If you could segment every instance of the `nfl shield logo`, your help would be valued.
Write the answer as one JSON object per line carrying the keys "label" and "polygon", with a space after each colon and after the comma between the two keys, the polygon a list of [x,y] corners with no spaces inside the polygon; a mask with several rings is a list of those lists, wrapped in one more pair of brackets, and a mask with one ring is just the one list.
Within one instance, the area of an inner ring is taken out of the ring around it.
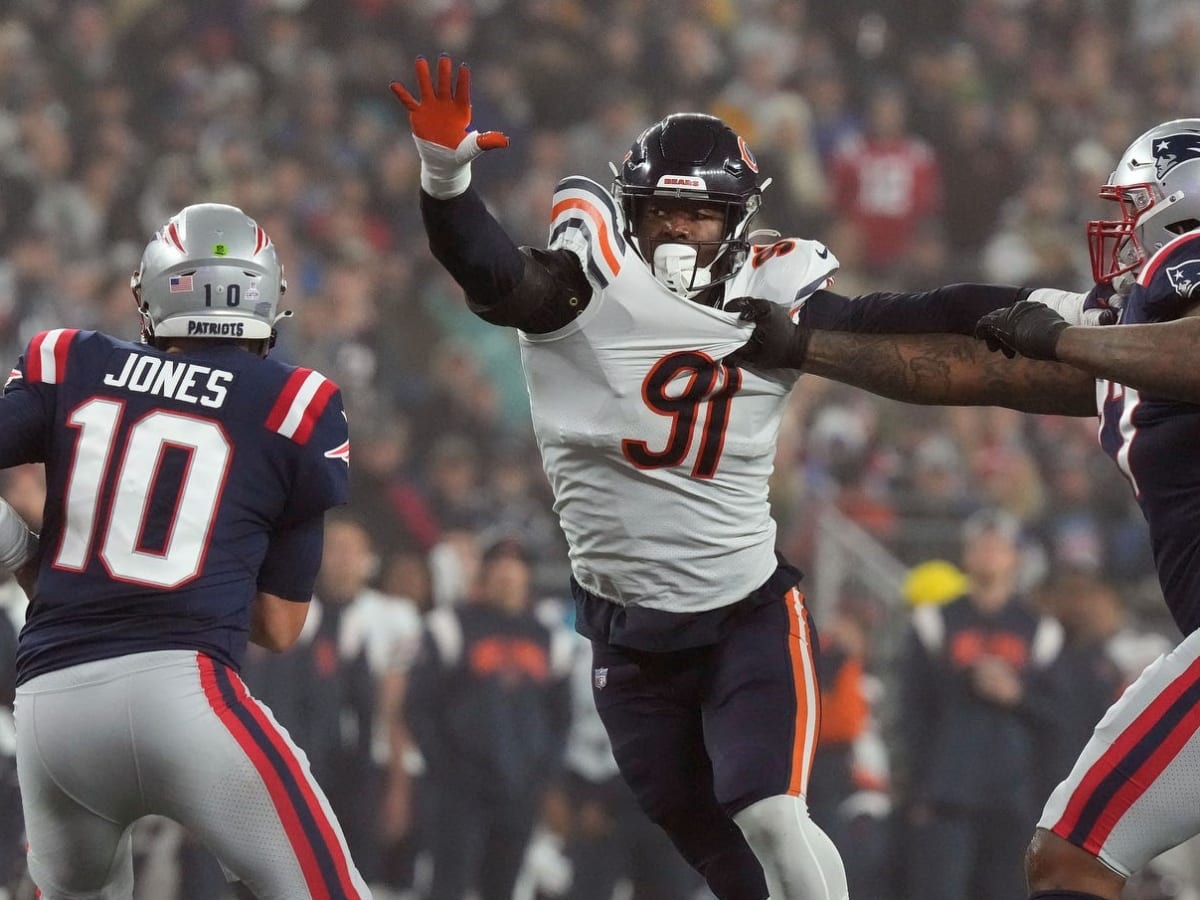
{"label": "nfl shield logo", "polygon": [[607,681],[608,667],[603,667],[594,669],[594,676],[593,681],[595,689],[603,689],[606,685]]}

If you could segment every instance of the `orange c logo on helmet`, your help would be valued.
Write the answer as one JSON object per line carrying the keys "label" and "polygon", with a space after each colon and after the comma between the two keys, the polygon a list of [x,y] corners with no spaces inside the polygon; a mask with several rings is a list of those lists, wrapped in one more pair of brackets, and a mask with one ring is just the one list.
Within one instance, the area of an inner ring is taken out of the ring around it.
{"label": "orange c logo on helmet", "polygon": [[743,138],[739,134],[738,139],[738,144],[742,159],[744,160],[752,171],[757,174],[760,171],[756,160]]}

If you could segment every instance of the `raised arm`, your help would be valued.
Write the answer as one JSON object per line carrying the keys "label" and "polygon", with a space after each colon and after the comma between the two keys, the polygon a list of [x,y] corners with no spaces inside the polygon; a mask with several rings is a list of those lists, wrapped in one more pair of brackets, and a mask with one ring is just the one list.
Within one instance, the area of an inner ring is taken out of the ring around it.
{"label": "raised arm", "polygon": [[568,253],[519,249],[471,187],[471,161],[486,151],[507,147],[509,139],[501,133],[468,131],[471,119],[469,68],[460,63],[453,93],[451,89],[452,63],[447,55],[440,56],[435,87],[425,58],[418,58],[415,68],[418,98],[397,82],[391,85],[392,92],[408,110],[414,139],[421,159],[421,212],[431,251],[465,291],[471,311],[493,324],[513,326],[532,333],[547,333],[568,324],[586,305],[592,292],[577,259]]}

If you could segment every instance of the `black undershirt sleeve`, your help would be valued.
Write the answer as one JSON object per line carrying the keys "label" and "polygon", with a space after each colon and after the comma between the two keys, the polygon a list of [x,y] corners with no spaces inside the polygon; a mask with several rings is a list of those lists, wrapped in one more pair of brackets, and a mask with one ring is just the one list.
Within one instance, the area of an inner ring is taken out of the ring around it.
{"label": "black undershirt sleeve", "polygon": [[585,308],[593,293],[577,258],[568,251],[545,251],[518,247],[487,209],[477,192],[470,186],[461,196],[441,201],[421,190],[420,206],[431,252],[465,291],[471,311],[492,324],[516,327],[530,333],[548,333],[566,325]]}
{"label": "black undershirt sleeve", "polygon": [[869,333],[914,334],[949,333],[971,335],[979,318],[993,310],[1009,306],[1028,297],[1032,289],[1010,286],[962,283],[950,285],[923,292],[877,292],[850,298],[830,291],[818,290],[809,297],[801,309],[799,322],[812,329]]}

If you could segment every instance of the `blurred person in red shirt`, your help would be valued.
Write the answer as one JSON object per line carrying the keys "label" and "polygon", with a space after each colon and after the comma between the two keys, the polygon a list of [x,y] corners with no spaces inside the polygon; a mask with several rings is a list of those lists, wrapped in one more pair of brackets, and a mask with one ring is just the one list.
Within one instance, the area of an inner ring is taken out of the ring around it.
{"label": "blurred person in red shirt", "polygon": [[927,142],[910,133],[906,99],[900,87],[888,84],[877,88],[869,99],[867,127],[862,137],[845,142],[835,154],[831,169],[835,205],[861,233],[865,246],[865,264],[876,273],[902,263],[918,224],[939,214],[941,202],[941,175],[935,154]]}

